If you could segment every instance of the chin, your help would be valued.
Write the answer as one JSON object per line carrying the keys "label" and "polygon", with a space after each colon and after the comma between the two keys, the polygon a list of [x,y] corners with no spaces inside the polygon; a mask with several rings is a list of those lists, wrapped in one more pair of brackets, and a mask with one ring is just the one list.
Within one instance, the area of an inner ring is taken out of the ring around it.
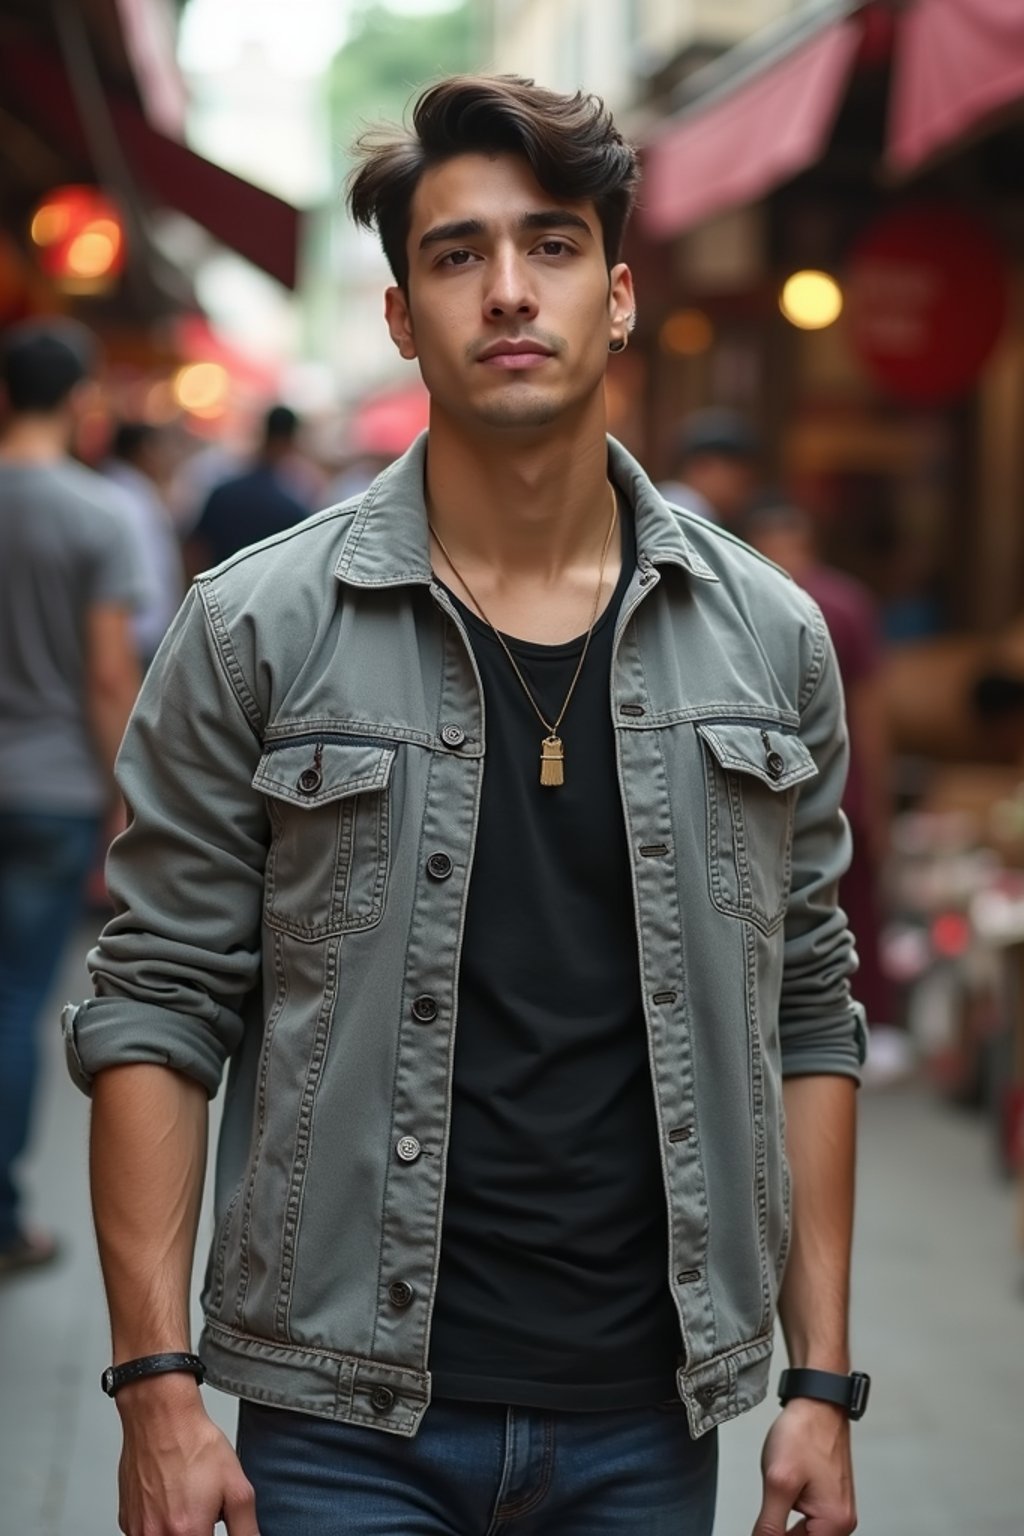
{"label": "chin", "polygon": [[564,413],[564,406],[558,403],[547,401],[519,402],[493,402],[479,409],[475,414],[477,420],[490,427],[508,430],[541,428],[559,420]]}
{"label": "chin", "polygon": [[560,392],[526,387],[514,387],[500,390],[478,398],[471,403],[471,410],[477,420],[490,427],[498,429],[533,429],[547,426],[559,420],[572,405]]}

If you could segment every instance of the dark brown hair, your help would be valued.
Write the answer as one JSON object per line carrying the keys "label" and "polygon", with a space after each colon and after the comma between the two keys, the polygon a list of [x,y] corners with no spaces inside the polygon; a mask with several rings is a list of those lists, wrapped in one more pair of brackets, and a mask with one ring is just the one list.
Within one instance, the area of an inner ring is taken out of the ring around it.
{"label": "dark brown hair", "polygon": [[411,128],[371,129],[355,145],[356,165],[348,181],[348,201],[353,220],[369,229],[376,229],[397,284],[407,287],[409,272],[407,249],[411,201],[424,170],[456,155],[468,153],[516,153],[526,158],[538,183],[554,197],[593,202],[601,223],[606,260],[610,268],[619,258],[624,229],[633,203],[638,177],[637,155],[615,128],[610,114],[599,97],[579,92],[572,96],[556,93],[518,76],[453,76],[427,88],[414,104]]}

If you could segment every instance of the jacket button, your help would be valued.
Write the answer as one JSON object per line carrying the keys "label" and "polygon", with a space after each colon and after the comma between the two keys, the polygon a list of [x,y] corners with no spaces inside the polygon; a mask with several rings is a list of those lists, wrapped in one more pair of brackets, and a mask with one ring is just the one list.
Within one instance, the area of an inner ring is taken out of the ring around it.
{"label": "jacket button", "polygon": [[773,750],[768,755],[766,761],[767,770],[771,778],[775,779],[779,779],[782,775],[785,769],[785,763],[783,757],[778,752]]}
{"label": "jacket button", "polygon": [[396,1281],[391,1283],[388,1289],[388,1297],[391,1303],[397,1308],[405,1308],[412,1302],[414,1294],[413,1289],[406,1281]]}
{"label": "jacket button", "polygon": [[399,1159],[406,1163],[413,1163],[420,1157],[422,1149],[420,1144],[416,1138],[411,1136],[405,1136],[400,1139],[396,1146],[396,1152]]}
{"label": "jacket button", "polygon": [[297,785],[300,791],[306,794],[314,794],[322,785],[322,774],[318,769],[308,768],[303,771],[298,778]]}
{"label": "jacket button", "polygon": [[428,875],[435,880],[442,881],[450,877],[454,867],[451,859],[446,853],[436,852],[429,856],[426,866]]}
{"label": "jacket button", "polygon": [[412,1014],[417,1023],[428,1024],[434,1022],[438,1015],[438,1008],[436,1000],[430,995],[421,995],[412,1002]]}
{"label": "jacket button", "polygon": [[371,1407],[375,1413],[382,1414],[388,1413],[395,1404],[395,1393],[389,1388],[382,1386],[375,1386],[370,1393],[370,1401]]}
{"label": "jacket button", "polygon": [[443,744],[448,747],[454,749],[462,746],[466,739],[466,733],[462,728],[454,724],[445,724],[442,728],[440,733]]}
{"label": "jacket button", "polygon": [[716,1400],[719,1394],[718,1387],[714,1384],[707,1384],[698,1388],[696,1392],[697,1400],[705,1407],[710,1407]]}

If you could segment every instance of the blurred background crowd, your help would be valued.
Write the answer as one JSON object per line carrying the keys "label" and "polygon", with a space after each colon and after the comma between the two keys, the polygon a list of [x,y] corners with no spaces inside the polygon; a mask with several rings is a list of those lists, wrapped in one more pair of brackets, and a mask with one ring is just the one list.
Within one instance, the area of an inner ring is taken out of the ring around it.
{"label": "blurred background crowd", "polygon": [[[398,360],[381,320],[386,268],[375,242],[345,220],[346,149],[364,121],[399,116],[418,85],[439,74],[478,68],[526,74],[555,89],[599,92],[642,151],[644,182],[627,249],[639,296],[638,328],[607,380],[611,427],[676,501],[721,523],[786,567],[822,604],[846,679],[854,762],[847,802],[858,854],[842,893],[862,951],[860,989],[874,1033],[870,1078],[885,1083],[914,1074],[986,1118],[994,1177],[1018,1178],[1024,1240],[1024,31],[1019,0],[423,0],[0,0],[0,340],[7,368],[0,446],[0,734],[17,733],[34,676],[14,526],[30,504],[25,462],[63,465],[44,488],[86,523],[97,507],[97,607],[131,607],[126,633],[99,635],[120,720],[194,572],[362,488],[427,425],[427,400],[413,365]],[[40,758],[0,746],[0,826],[9,838]],[[97,800],[58,783],[50,809],[95,819]],[[24,872],[0,887],[0,917],[26,902]],[[7,1132],[26,1096],[7,1067]],[[39,957],[34,986],[50,984],[54,943]],[[68,601],[54,552],[53,602]],[[96,474],[90,482],[63,473],[68,459]],[[104,902],[94,848],[91,902]],[[45,444],[24,422],[50,416]]]}

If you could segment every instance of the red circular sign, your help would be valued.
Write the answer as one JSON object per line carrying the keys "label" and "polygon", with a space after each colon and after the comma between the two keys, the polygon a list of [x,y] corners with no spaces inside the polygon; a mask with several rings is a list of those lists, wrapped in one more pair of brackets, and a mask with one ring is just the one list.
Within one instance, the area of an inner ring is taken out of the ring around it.
{"label": "red circular sign", "polygon": [[1003,330],[1008,308],[1008,279],[1005,259],[992,235],[972,216],[954,207],[918,204],[885,214],[866,231],[851,252],[847,312],[853,347],[876,381],[893,395],[913,403],[934,404],[955,400],[970,389]]}

